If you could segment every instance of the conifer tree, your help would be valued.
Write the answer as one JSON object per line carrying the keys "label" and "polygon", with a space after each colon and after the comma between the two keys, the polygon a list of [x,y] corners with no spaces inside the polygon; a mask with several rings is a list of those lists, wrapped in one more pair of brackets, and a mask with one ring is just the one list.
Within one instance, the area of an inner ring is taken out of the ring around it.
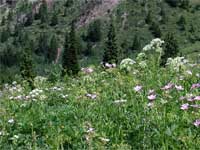
{"label": "conifer tree", "polygon": [[181,0],[180,5],[180,7],[184,9],[188,9],[190,5],[190,1],[188,0]]}
{"label": "conifer tree", "polygon": [[4,27],[2,31],[1,30],[1,35],[0,39],[2,43],[6,42],[8,39],[10,35],[10,31],[8,25],[5,29]]}
{"label": "conifer tree", "polygon": [[54,12],[52,18],[51,17],[51,21],[50,25],[53,26],[57,25],[58,23],[58,17],[56,12]]}
{"label": "conifer tree", "polygon": [[135,34],[131,48],[133,52],[139,51],[141,49],[141,45],[139,37],[136,35]]}
{"label": "conifer tree", "polygon": [[89,25],[87,39],[92,42],[99,42],[101,39],[101,35],[102,37],[101,32],[101,21],[100,20],[96,20],[91,24]]}
{"label": "conifer tree", "polygon": [[103,63],[117,63],[118,61],[118,52],[119,54],[118,50],[116,38],[115,28],[113,22],[112,18],[111,20],[108,33],[107,37],[106,46],[104,53],[103,59]]}
{"label": "conifer tree", "polygon": [[153,35],[157,38],[160,38],[162,35],[161,30],[158,24],[159,23],[153,22],[152,23],[150,27],[150,31],[151,30]]}
{"label": "conifer tree", "polygon": [[35,74],[33,68],[33,64],[31,52],[29,49],[25,49],[23,52],[21,59],[20,69],[21,75],[25,81],[26,80],[28,82],[31,89],[34,89],[34,80]]}
{"label": "conifer tree", "polygon": [[145,19],[145,21],[147,24],[151,24],[153,19],[152,20],[152,15],[151,11],[148,11],[148,13]]}
{"label": "conifer tree", "polygon": [[3,16],[1,22],[1,26],[4,26],[6,22],[6,20],[5,16]]}
{"label": "conifer tree", "polygon": [[65,40],[64,52],[63,57],[63,62],[64,74],[73,75],[77,75],[80,69],[79,62],[78,63],[77,48],[77,43],[76,39],[75,26],[74,22],[72,22],[70,34],[69,32],[69,37],[67,33],[66,35]]}
{"label": "conifer tree", "polygon": [[27,15],[27,19],[25,23],[24,24],[25,26],[29,26],[32,25],[33,21],[34,21],[34,17],[32,11],[31,12],[31,13]]}
{"label": "conifer tree", "polygon": [[48,9],[47,5],[46,0],[42,0],[42,3],[39,10],[39,17],[41,21],[41,23],[48,23]]}
{"label": "conifer tree", "polygon": [[178,42],[177,42],[176,38],[175,38],[173,33],[169,33],[165,36],[164,40],[165,42],[164,47],[163,51],[164,50],[163,54],[161,58],[161,66],[165,66],[166,63],[168,58],[172,58],[177,56],[179,52]]}
{"label": "conifer tree", "polygon": [[58,44],[57,37],[54,35],[53,35],[50,42],[50,45],[48,53],[48,58],[50,62],[55,61],[57,54]]}
{"label": "conifer tree", "polygon": [[179,25],[180,29],[181,30],[185,30],[186,26],[185,28],[186,22],[186,20],[184,16],[182,15],[181,14],[180,18],[177,23]]}

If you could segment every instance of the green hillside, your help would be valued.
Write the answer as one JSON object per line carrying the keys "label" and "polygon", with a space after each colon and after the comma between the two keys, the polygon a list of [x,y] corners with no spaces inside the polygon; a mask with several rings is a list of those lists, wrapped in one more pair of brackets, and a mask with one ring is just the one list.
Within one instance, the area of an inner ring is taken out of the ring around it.
{"label": "green hillside", "polygon": [[[25,0],[23,1],[18,1],[15,7],[8,8],[4,7],[0,8],[1,12],[0,18],[3,20],[0,27],[1,42],[0,43],[1,69],[8,70],[16,70],[17,72],[20,61],[20,55],[26,46],[27,47],[32,50],[37,72],[40,74],[44,74],[45,70],[43,69],[49,67],[48,63],[46,63],[46,54],[50,46],[51,38],[56,35],[57,46],[63,50],[65,32],[70,30],[70,25],[72,21],[76,21],[76,30],[78,45],[78,53],[81,66],[98,65],[102,60],[103,53],[105,48],[105,41],[108,30],[109,16],[112,16],[116,27],[117,43],[120,53],[120,59],[128,57],[134,57],[146,44],[154,38],[159,37],[163,39],[168,32],[173,32],[178,42],[180,52],[179,55],[185,56],[191,60],[195,61],[199,58],[198,55],[200,51],[200,6],[200,2],[194,0],[190,0],[189,5],[183,6],[181,1],[175,5],[177,6],[170,5],[170,0],[163,1],[153,0],[149,1],[125,0],[111,0],[107,2],[103,0],[95,1],[81,1],[65,0],[53,2],[48,0],[46,12],[39,13],[40,8],[40,4],[34,3],[30,3]],[[101,33],[99,41],[90,41],[90,39],[96,36],[94,31],[91,33],[89,38],[88,30],[92,28],[95,30],[100,30]],[[134,38],[138,39],[138,46],[134,49]],[[98,22],[98,29],[95,29],[94,21]],[[62,62],[62,57],[59,57],[59,62]],[[45,17],[43,21],[41,21],[41,17]],[[44,53],[42,49],[46,49]],[[40,67],[44,65],[47,67]]]}

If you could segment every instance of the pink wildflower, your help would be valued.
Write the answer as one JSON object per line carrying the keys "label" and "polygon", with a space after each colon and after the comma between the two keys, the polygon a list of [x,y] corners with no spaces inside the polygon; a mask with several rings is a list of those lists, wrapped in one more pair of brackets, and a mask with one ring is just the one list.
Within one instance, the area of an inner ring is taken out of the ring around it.
{"label": "pink wildflower", "polygon": [[198,119],[194,121],[196,122],[192,123],[197,127],[199,127],[200,125],[200,119]]}
{"label": "pink wildflower", "polygon": [[175,88],[179,91],[184,90],[184,88],[180,85],[175,85]]}
{"label": "pink wildflower", "polygon": [[200,88],[200,83],[196,83],[198,84],[192,84],[191,89],[193,89]]}
{"label": "pink wildflower", "polygon": [[141,91],[142,87],[143,86],[138,85],[134,87],[134,90],[137,92]]}
{"label": "pink wildflower", "polygon": [[187,102],[186,104],[182,104],[181,107],[182,110],[186,110],[189,109],[189,104]]}
{"label": "pink wildflower", "polygon": [[169,83],[162,88],[160,89],[165,90],[169,90],[173,88],[174,84],[170,83]]}
{"label": "pink wildflower", "polygon": [[194,96],[194,100],[200,100],[200,96],[196,96],[195,98]]}
{"label": "pink wildflower", "polygon": [[156,95],[154,94],[152,94],[148,96],[148,99],[151,101],[156,99]]}

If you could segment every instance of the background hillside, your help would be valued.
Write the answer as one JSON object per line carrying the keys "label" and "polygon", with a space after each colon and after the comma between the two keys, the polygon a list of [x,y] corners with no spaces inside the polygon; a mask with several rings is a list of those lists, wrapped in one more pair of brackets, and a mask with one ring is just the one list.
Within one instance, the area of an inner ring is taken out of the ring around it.
{"label": "background hillside", "polygon": [[[77,46],[81,66],[96,65],[101,62],[103,53],[105,48],[105,42],[108,29],[108,25],[110,21],[110,15],[113,18],[116,29],[117,41],[120,52],[120,59],[128,57],[134,58],[135,55],[150,41],[154,38],[159,37],[162,39],[168,32],[174,32],[179,45],[180,55],[184,56],[196,62],[199,58],[200,48],[200,1],[196,0],[190,0],[189,4],[183,2],[186,0],[177,0],[173,1],[169,0],[111,0],[64,0],[56,1],[46,0],[47,6],[47,11],[42,13],[40,12],[42,4],[42,1],[32,1],[20,0],[15,3],[2,5],[0,7],[0,18],[1,22],[0,31],[0,41],[1,73],[5,74],[1,76],[2,83],[10,79],[15,74],[19,72],[19,67],[21,54],[26,47],[33,52],[33,59],[35,63],[35,67],[38,74],[45,74],[53,66],[46,60],[47,54],[49,49],[53,49],[57,56],[58,63],[62,61],[61,57],[63,49],[65,33],[69,31],[72,21],[75,21],[78,45]],[[61,48],[61,55],[57,55],[60,51]]]}

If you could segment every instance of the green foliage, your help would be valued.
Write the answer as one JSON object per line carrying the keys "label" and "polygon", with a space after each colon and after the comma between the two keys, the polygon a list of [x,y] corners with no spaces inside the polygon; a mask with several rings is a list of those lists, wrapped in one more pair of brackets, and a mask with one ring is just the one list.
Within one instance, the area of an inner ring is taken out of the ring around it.
{"label": "green foliage", "polygon": [[160,38],[162,35],[162,33],[158,23],[157,23],[154,21],[153,21],[150,26],[150,30],[151,30],[153,35],[155,36],[153,37]]}
{"label": "green foliage", "polygon": [[27,15],[27,19],[24,24],[24,26],[31,26],[32,25],[34,20],[34,16],[32,12]]}
{"label": "green foliage", "polygon": [[58,14],[55,12],[54,11],[52,18],[51,17],[51,21],[50,25],[53,26],[57,25],[58,23]]}
{"label": "green foliage", "polygon": [[140,51],[141,50],[141,46],[140,37],[136,34],[134,37],[133,42],[131,48],[131,49],[133,52]]}
{"label": "green foliage", "polygon": [[42,3],[39,10],[39,17],[41,21],[41,23],[48,23],[48,18],[49,20],[48,13],[48,9],[46,0],[42,0]]}
{"label": "green foliage", "polygon": [[50,42],[50,48],[49,46],[48,56],[47,56],[50,62],[54,62],[53,61],[55,62],[57,54],[57,50],[59,46],[58,43],[58,41],[56,35],[53,35]]}
{"label": "green foliage", "polygon": [[180,29],[181,30],[185,30],[186,29],[185,25],[186,27],[186,20],[184,16],[182,15],[181,15],[177,23],[179,25]]}
{"label": "green foliage", "polygon": [[49,45],[48,40],[48,36],[49,38],[48,33],[44,32],[43,32],[41,33],[40,34],[38,40],[38,48],[36,52],[38,55],[42,55],[46,57],[47,59]]}
{"label": "green foliage", "polygon": [[173,33],[169,33],[165,36],[164,41],[165,41],[164,48],[164,53],[161,58],[161,65],[164,66],[165,66],[166,63],[168,58],[173,58],[177,56],[179,52],[179,47],[176,39]]}
{"label": "green foliage", "polygon": [[152,16],[152,12],[150,11],[149,10],[145,19],[145,21],[147,24],[151,24],[153,19]]}
{"label": "green foliage", "polygon": [[29,49],[25,49],[23,52],[21,59],[20,69],[21,75],[25,81],[26,80],[29,84],[30,88],[33,89],[34,87],[34,82],[33,84],[34,80],[33,82],[35,75],[33,65],[32,54],[30,53],[32,53]]}
{"label": "green foliage", "polygon": [[176,7],[180,4],[181,0],[164,0],[172,6],[172,7]]}
{"label": "green foliage", "polygon": [[106,46],[104,53],[103,60],[104,63],[117,63],[118,61],[119,53],[117,43],[115,28],[112,18],[111,17],[110,26],[109,24],[109,29],[107,37],[107,40],[105,44]]}
{"label": "green foliage", "polygon": [[96,20],[91,24],[89,26],[87,36],[87,40],[91,41],[92,42],[99,42],[100,41],[102,36],[101,29],[101,20]]}
{"label": "green foliage", "polygon": [[77,75],[80,69],[78,60],[77,51],[77,40],[75,30],[75,26],[74,21],[71,26],[71,30],[68,37],[68,33],[66,34],[65,41],[65,42],[63,58],[63,66],[64,72],[62,73],[66,74],[66,73],[70,75]]}

